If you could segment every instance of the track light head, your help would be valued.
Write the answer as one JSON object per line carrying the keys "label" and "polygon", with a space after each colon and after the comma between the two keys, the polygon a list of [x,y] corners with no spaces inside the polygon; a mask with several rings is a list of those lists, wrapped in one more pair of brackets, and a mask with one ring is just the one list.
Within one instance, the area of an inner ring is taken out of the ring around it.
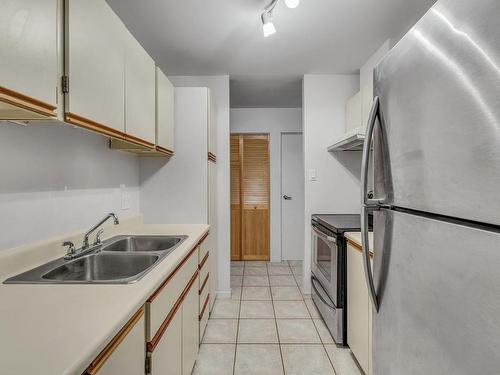
{"label": "track light head", "polygon": [[265,11],[262,15],[261,17],[263,30],[264,37],[268,37],[276,33],[276,29],[272,21],[272,13],[269,11]]}

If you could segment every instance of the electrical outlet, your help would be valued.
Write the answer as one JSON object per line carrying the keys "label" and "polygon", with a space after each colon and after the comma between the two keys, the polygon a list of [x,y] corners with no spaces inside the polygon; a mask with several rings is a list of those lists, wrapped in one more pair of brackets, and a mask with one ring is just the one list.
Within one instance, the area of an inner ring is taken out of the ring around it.
{"label": "electrical outlet", "polygon": [[122,210],[126,210],[130,209],[130,194],[125,192],[122,192],[121,199],[121,208]]}
{"label": "electrical outlet", "polygon": [[309,181],[316,181],[317,179],[317,173],[316,169],[309,169],[308,174],[309,174],[308,178],[309,176]]}

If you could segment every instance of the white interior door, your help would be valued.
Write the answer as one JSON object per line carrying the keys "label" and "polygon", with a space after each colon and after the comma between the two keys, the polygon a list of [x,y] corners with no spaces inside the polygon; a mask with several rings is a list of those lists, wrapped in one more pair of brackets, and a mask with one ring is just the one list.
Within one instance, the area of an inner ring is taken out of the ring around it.
{"label": "white interior door", "polygon": [[303,228],[304,218],[304,175],[303,154],[302,133],[282,133],[281,138],[281,167],[282,171],[281,180],[281,214],[282,260],[302,260],[303,256],[304,232]]}

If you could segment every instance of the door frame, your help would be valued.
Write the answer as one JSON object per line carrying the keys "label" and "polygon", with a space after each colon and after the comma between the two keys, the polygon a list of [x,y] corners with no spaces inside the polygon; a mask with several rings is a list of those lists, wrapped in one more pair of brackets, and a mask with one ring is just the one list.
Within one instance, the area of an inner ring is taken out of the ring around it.
{"label": "door frame", "polygon": [[[283,135],[301,135],[303,138],[303,131],[284,131],[280,133],[280,260],[283,261],[283,219],[282,221],[283,215],[283,198],[282,200],[283,194]],[[302,148],[302,159],[304,156],[304,148]],[[305,179],[305,175],[303,172],[303,176]]]}

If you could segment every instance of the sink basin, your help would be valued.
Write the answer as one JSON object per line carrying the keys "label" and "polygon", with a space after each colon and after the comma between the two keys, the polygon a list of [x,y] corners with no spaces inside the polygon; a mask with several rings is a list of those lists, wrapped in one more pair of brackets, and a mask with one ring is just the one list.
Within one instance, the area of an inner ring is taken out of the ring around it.
{"label": "sink basin", "polygon": [[109,281],[111,282],[119,280],[122,282],[139,275],[147,270],[158,261],[159,255],[142,254],[126,255],[118,253],[100,253],[93,254],[79,258],[64,264],[42,275],[42,279],[55,281],[74,282],[100,282]]}
{"label": "sink basin", "polygon": [[70,260],[59,258],[35,268],[5,280],[4,284],[53,284],[78,283],[123,284],[135,282],[149,272],[161,260],[177,248],[187,237],[183,235],[171,236],[149,235],[121,235],[103,241],[102,246],[96,246],[96,250],[77,258]]}
{"label": "sink basin", "polygon": [[165,251],[171,249],[182,242],[185,236],[153,236],[143,235],[141,236],[121,236],[115,237],[105,242],[102,247],[102,251],[109,252],[150,252]]}

